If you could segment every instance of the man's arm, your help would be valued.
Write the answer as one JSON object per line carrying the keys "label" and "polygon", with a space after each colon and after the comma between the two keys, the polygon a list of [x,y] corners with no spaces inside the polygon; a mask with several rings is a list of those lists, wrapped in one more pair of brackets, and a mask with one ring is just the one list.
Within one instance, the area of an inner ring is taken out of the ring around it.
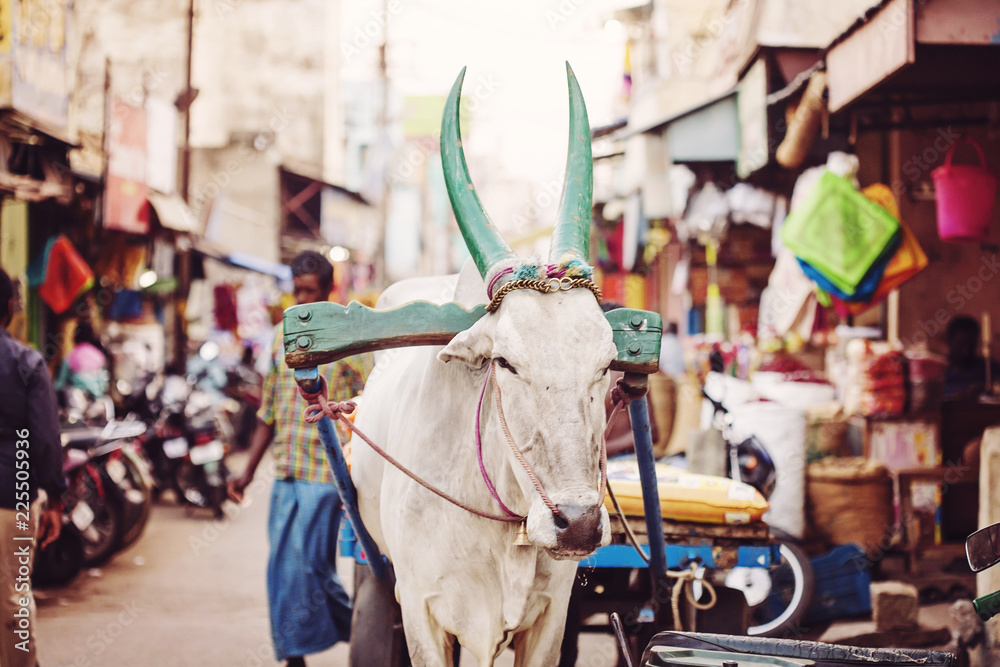
{"label": "man's arm", "polygon": [[56,397],[49,374],[41,357],[38,356],[28,361],[25,375],[28,392],[27,399],[27,411],[28,437],[31,467],[40,487],[45,490],[48,497],[47,507],[40,518],[39,531],[40,546],[44,549],[59,536],[62,520],[62,494],[65,484],[62,468],[62,453]]}
{"label": "man's arm", "polygon": [[229,485],[229,497],[236,502],[242,502],[244,492],[246,488],[252,481],[256,471],[274,435],[274,425],[258,420],[250,442],[249,459],[245,470],[236,480]]}
{"label": "man's arm", "polygon": [[272,364],[265,379],[262,391],[262,403],[257,415],[257,422],[256,427],[251,437],[249,448],[249,459],[245,470],[239,477],[228,485],[228,495],[235,502],[242,502],[244,492],[246,488],[252,481],[256,471],[267,449],[273,438],[275,430],[275,403],[278,378],[278,370],[272,359]]}

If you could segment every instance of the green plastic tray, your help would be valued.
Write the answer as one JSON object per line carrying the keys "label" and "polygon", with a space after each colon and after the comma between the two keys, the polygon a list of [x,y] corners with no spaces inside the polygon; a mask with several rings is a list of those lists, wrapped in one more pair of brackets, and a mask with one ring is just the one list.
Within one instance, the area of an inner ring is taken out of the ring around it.
{"label": "green plastic tray", "polygon": [[823,175],[803,202],[790,213],[785,221],[781,234],[784,244],[799,257],[808,262],[827,277],[831,282],[846,293],[853,293],[872,265],[899,230],[899,223],[883,208],[857,191],[849,181],[828,171]]}

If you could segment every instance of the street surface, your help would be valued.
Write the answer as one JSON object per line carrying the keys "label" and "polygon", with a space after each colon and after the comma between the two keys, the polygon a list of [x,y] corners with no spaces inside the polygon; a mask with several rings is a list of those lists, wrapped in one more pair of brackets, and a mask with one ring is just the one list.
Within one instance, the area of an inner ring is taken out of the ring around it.
{"label": "street surface", "polygon": [[[156,505],[143,538],[98,570],[84,571],[74,582],[60,589],[36,590],[38,613],[36,636],[41,667],[96,667],[133,665],[145,667],[269,667],[276,666],[270,641],[265,582],[267,551],[266,527],[271,483],[266,459],[257,475],[267,483],[249,488],[243,507],[229,506],[226,518],[218,521],[202,510],[190,515],[167,500]],[[588,667],[612,667],[615,663],[615,643],[609,636],[584,636],[578,664]],[[310,667],[345,667],[348,663],[349,647],[343,643],[307,660]],[[349,591],[353,581],[352,562],[342,558],[337,566]],[[513,664],[513,653],[509,650],[497,664],[506,667]],[[476,662],[466,653],[461,665],[473,667]],[[231,467],[238,472],[244,465],[236,455]]]}

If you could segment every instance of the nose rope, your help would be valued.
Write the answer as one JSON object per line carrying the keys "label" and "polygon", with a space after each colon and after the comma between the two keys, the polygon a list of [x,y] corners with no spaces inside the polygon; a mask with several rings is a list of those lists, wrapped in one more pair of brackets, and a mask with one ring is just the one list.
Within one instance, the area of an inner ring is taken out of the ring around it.
{"label": "nose rope", "polygon": [[[543,502],[553,514],[565,521],[565,517],[545,491],[543,486],[522,452],[515,443],[507,425],[502,403],[502,394],[499,385],[494,379],[493,384],[495,391],[495,401],[500,424],[512,452],[531,480]],[[607,436],[616,417],[624,402],[616,402],[615,407],[608,420],[606,429],[602,436],[600,452],[600,481],[599,502],[603,502],[606,486],[607,451],[606,445]],[[486,382],[490,381],[491,374],[488,370]],[[500,498],[494,495],[495,499],[500,503]]]}
{"label": "nose rope", "polygon": [[477,451],[477,459],[480,471],[484,481],[491,495],[504,514],[510,517],[525,518],[518,515],[507,507],[500,498],[498,493],[484,465],[481,433],[480,418],[487,388],[489,386],[493,368],[493,362],[487,368],[487,376],[482,388],[477,409],[475,423],[475,431]]}
{"label": "nose rope", "polygon": [[[478,412],[476,422],[476,436],[480,469],[493,498],[507,515],[501,516],[479,510],[453,497],[430,484],[414,473],[381,448],[353,424],[346,415],[354,411],[356,404],[352,402],[329,402],[327,396],[327,383],[321,375],[320,385],[314,393],[308,393],[298,386],[298,392],[308,404],[303,413],[303,420],[314,425],[325,417],[341,422],[354,433],[388,463],[420,485],[448,502],[477,516],[496,521],[511,523],[523,521],[526,517],[514,513],[502,503],[489,477],[482,460],[481,436]],[[502,398],[499,386],[494,380],[496,403],[502,429],[515,456],[524,468],[543,501],[553,514],[565,520],[564,516],[549,497],[521,451],[514,442],[506,422],[502,406]],[[607,458],[606,439],[621,408],[629,401],[616,398],[614,408],[608,419],[606,428],[602,436],[600,470],[601,476],[599,497],[602,501],[607,488],[606,470]],[[479,402],[480,413],[485,394],[485,390],[492,376],[492,363]]]}
{"label": "nose rope", "polygon": [[544,488],[520,449],[515,443],[507,425],[503,409],[501,391],[498,383],[493,381],[495,400],[499,421],[508,443],[515,457],[521,465],[532,482],[543,502],[553,514],[565,521],[565,517],[546,493]]}
{"label": "nose rope", "polygon": [[330,403],[327,399],[327,389],[325,379],[321,377],[321,387],[314,393],[306,393],[299,386],[299,392],[309,404],[302,415],[308,423],[317,423],[324,417],[341,421],[386,461],[423,487],[447,501],[471,513],[484,518],[502,522],[519,522],[525,517],[514,517],[500,516],[481,511],[456,499],[433,486],[409,470],[377,445],[354,425],[343,413],[352,412],[355,406],[353,402]]}

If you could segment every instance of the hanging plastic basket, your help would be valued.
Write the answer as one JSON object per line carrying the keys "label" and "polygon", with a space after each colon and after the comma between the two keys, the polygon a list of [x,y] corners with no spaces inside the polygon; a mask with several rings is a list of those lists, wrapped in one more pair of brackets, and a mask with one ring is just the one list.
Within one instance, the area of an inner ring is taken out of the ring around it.
{"label": "hanging plastic basket", "polygon": [[[944,241],[955,242],[982,242],[988,240],[990,223],[992,218],[998,177],[987,168],[984,154],[978,143],[970,137],[963,137],[949,148],[943,165],[932,172],[936,193],[939,238]],[[970,143],[977,150],[980,160],[980,165],[952,165],[953,154],[960,142]]]}

